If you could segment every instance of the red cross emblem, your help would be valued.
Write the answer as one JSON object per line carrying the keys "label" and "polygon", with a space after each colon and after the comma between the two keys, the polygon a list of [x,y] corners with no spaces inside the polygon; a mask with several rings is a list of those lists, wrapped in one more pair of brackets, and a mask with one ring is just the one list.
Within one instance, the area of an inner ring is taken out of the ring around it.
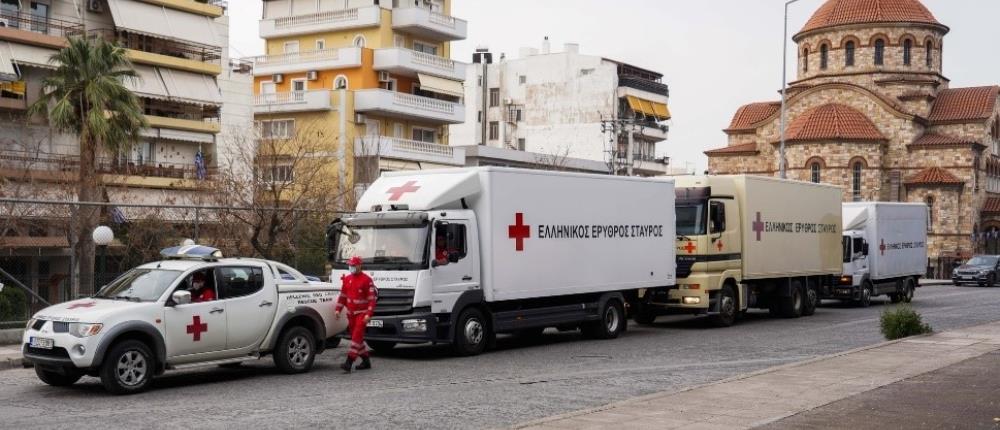
{"label": "red cross emblem", "polygon": [[81,308],[90,308],[96,305],[96,302],[88,302],[86,303],[78,303],[70,305],[67,309],[71,310]]}
{"label": "red cross emblem", "polygon": [[516,251],[524,251],[524,240],[531,237],[530,226],[523,223],[523,213],[516,213],[515,218],[515,224],[508,227],[509,238],[515,239],[515,247]]}
{"label": "red cross emblem", "polygon": [[200,316],[195,315],[197,316],[193,316],[193,320],[192,324],[187,326],[187,334],[193,334],[193,341],[197,342],[201,340],[201,333],[208,332],[208,327],[207,323],[202,323]]}
{"label": "red cross emblem", "polygon": [[752,224],[752,229],[756,234],[756,241],[762,241],[762,234],[765,229],[765,225],[763,221],[762,222],[762,217],[761,212],[756,212],[756,220]]}
{"label": "red cross emblem", "polygon": [[693,254],[693,253],[697,248],[694,244],[693,242],[689,241],[685,246],[681,248],[686,251],[689,254]]}
{"label": "red cross emblem", "polygon": [[404,194],[410,193],[418,191],[422,187],[416,186],[417,181],[410,181],[399,187],[394,187],[389,189],[386,193],[390,194],[389,201],[397,201],[401,199]]}
{"label": "red cross emblem", "polygon": [[879,247],[881,255],[883,255],[885,254],[886,246],[883,238],[881,241],[880,247]]}
{"label": "red cross emblem", "polygon": [[722,241],[720,240],[719,240],[716,245],[717,249],[721,252],[722,251],[724,246]]}

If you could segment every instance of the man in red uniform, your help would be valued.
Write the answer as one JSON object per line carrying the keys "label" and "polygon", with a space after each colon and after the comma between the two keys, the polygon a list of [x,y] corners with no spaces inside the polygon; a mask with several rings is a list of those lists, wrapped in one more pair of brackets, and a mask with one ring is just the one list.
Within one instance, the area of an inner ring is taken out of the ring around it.
{"label": "man in red uniform", "polygon": [[348,327],[351,337],[351,343],[346,361],[341,367],[345,372],[350,373],[354,362],[360,356],[363,362],[356,368],[360,370],[371,369],[371,364],[368,350],[364,340],[364,336],[368,321],[371,319],[376,303],[376,288],[371,278],[361,271],[362,259],[356,256],[347,261],[351,273],[342,277],[342,287],[335,310],[337,319],[341,318],[341,312],[346,307],[347,311]]}
{"label": "man in red uniform", "polygon": [[207,275],[203,272],[199,271],[192,275],[191,287],[190,290],[193,303],[200,303],[215,300],[215,294],[214,289],[207,285]]}

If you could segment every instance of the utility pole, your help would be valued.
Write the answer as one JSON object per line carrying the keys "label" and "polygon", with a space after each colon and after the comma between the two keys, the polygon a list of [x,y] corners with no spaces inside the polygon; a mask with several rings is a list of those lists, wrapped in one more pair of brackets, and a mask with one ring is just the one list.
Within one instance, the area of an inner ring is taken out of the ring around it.
{"label": "utility pole", "polygon": [[[613,116],[607,119],[602,119],[601,124],[602,133],[610,133],[611,136],[610,141],[611,148],[609,152],[611,156],[611,175],[620,175],[624,171],[627,176],[634,176],[634,134],[645,129],[646,124],[634,118],[621,118]],[[623,138],[626,140],[626,154],[621,154],[618,149]],[[625,162],[625,166],[620,165]],[[621,136],[624,132],[625,136]]]}
{"label": "utility pole", "polygon": [[785,2],[784,11],[784,19],[782,71],[781,111],[780,120],[780,139],[779,160],[780,178],[786,179],[786,159],[785,155],[786,143],[785,135],[786,127],[786,109],[787,87],[787,52],[788,30],[788,13],[790,5],[800,0],[789,0]]}

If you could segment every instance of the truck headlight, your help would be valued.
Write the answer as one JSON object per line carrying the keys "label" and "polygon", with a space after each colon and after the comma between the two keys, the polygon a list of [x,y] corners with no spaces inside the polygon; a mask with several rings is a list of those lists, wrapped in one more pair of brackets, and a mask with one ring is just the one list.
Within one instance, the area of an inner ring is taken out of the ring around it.
{"label": "truck headlight", "polygon": [[408,319],[402,321],[402,327],[404,332],[427,332],[427,324],[425,319]]}
{"label": "truck headlight", "polygon": [[103,324],[84,323],[70,323],[67,331],[74,337],[82,338],[97,335],[103,327]]}
{"label": "truck headlight", "polygon": [[683,304],[688,305],[696,304],[700,304],[700,297],[683,297],[682,302],[683,300]]}

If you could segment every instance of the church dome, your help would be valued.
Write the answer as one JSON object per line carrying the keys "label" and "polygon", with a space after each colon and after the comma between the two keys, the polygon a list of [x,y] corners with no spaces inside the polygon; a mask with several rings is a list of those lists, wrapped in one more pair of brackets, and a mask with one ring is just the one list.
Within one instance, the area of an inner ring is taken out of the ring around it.
{"label": "church dome", "polygon": [[931,25],[940,27],[947,31],[947,27],[940,23],[920,0],[827,0],[813,15],[803,28],[799,34],[833,27],[857,24],[883,24],[910,23]]}

